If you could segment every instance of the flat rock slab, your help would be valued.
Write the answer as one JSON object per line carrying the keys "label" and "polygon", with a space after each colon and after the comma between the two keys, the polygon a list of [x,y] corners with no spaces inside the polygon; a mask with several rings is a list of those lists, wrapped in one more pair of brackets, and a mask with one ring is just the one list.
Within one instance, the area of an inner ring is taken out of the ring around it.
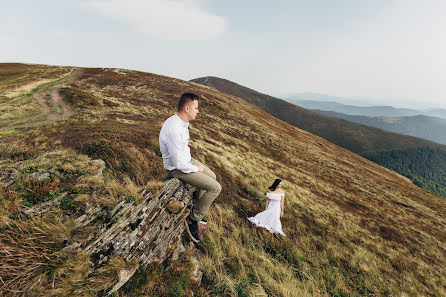
{"label": "flat rock slab", "polygon": [[112,223],[104,225],[96,237],[81,245],[82,248],[90,253],[96,269],[103,266],[113,257],[123,258],[128,265],[119,273],[120,279],[118,283],[104,292],[108,295],[116,291],[131,278],[140,265],[144,267],[152,263],[162,263],[174,250],[180,240],[185,228],[184,221],[189,214],[195,188],[182,182],[175,178],[166,182],[164,187],[158,196],[152,199],[147,195],[142,203],[136,206],[129,203],[120,203],[112,212]]}

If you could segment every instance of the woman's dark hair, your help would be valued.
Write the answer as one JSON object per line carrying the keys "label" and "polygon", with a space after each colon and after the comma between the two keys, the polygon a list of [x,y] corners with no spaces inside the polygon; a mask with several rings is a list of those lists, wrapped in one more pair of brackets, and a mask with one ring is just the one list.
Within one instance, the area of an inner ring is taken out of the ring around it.
{"label": "woman's dark hair", "polygon": [[269,190],[273,191],[276,190],[277,187],[281,181],[281,179],[276,179],[272,185],[272,186],[269,187]]}

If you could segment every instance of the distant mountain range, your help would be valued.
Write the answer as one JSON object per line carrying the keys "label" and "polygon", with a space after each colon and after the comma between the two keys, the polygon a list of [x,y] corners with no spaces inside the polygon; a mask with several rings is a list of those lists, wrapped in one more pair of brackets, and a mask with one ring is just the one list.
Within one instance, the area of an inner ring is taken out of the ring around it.
{"label": "distant mountain range", "polygon": [[375,127],[389,131],[402,134],[409,135],[422,138],[446,145],[446,119],[435,117],[421,115],[401,117],[373,117],[345,114],[332,111],[327,111],[314,109],[313,111],[326,115],[342,119],[353,122]]}
{"label": "distant mountain range", "polygon": [[[383,116],[386,117],[398,117],[422,115],[429,116],[440,117],[446,119],[446,109],[437,108],[425,110],[420,110],[404,108],[397,108],[390,106],[366,106],[350,105],[339,103],[344,99],[337,97],[333,97],[325,96],[330,101],[314,100],[306,100],[299,98],[285,99],[289,102],[307,109],[317,110],[332,111],[349,115],[357,115],[373,117]],[[303,94],[299,96],[309,96],[305,98],[325,98],[323,97],[318,97],[313,94],[309,94],[307,95]]]}
{"label": "distant mountain range", "polygon": [[284,100],[267,95],[237,84],[228,80],[209,76],[190,80],[193,82],[204,85],[240,98],[260,108],[274,116],[292,125],[310,132],[338,145],[359,154],[367,152],[398,150],[420,147],[439,147],[439,144],[426,140],[394,133],[386,131],[376,128],[317,113],[295,105]]}
{"label": "distant mountain range", "polygon": [[367,104],[361,104],[361,101],[349,98],[340,97],[317,93],[308,92],[304,92],[302,93],[286,94],[282,96],[277,96],[283,99],[292,103],[294,103],[291,101],[300,100],[314,101],[333,102],[340,103],[346,105],[363,106],[367,106]]}
{"label": "distant mountain range", "polygon": [[430,109],[425,111],[424,114],[436,117],[440,117],[446,119],[446,109],[442,109],[438,108],[439,109]]}

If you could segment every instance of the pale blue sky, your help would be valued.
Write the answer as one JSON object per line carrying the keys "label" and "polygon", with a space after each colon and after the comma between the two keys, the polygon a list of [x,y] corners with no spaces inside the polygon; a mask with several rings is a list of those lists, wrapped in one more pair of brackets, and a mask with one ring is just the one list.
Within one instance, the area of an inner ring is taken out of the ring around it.
{"label": "pale blue sky", "polygon": [[0,62],[16,62],[93,67],[118,67],[162,74],[187,80],[208,75],[222,77],[263,92],[274,95],[304,92],[312,92],[398,106],[446,107],[446,0],[324,0],[290,1],[149,0],[0,0]]}

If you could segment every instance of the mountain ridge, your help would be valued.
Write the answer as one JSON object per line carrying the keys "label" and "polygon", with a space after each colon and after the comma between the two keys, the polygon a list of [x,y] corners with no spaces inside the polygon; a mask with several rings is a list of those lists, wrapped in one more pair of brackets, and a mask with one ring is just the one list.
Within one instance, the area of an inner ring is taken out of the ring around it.
{"label": "mountain ridge", "polygon": [[297,99],[287,98],[286,100],[296,105],[312,110],[316,109],[318,110],[331,111],[351,115],[356,115],[376,117],[380,116],[393,117],[398,117],[422,115],[427,116],[440,117],[444,119],[446,118],[446,110],[441,108],[433,108],[422,110],[407,108],[399,108],[388,105],[389,106],[382,105],[370,106],[362,106],[350,104],[346,104],[335,101],[322,101],[303,99]]}
{"label": "mountain ridge", "polygon": [[205,84],[223,92],[236,96],[266,111],[276,117],[290,124],[319,136],[342,147],[346,148],[356,153],[363,153],[373,151],[387,151],[395,149],[404,149],[412,147],[444,147],[443,145],[422,139],[389,132],[376,128],[358,124],[318,114],[280,99],[256,91],[227,80],[209,76],[191,80],[191,82]]}
{"label": "mountain ridge", "polygon": [[392,132],[426,139],[441,144],[446,145],[446,135],[444,132],[446,129],[446,119],[438,117],[434,117],[423,115],[396,117],[373,117],[354,115],[349,115],[336,112],[313,109],[313,111],[326,115],[338,118],[341,118],[345,120],[371,126]]}

